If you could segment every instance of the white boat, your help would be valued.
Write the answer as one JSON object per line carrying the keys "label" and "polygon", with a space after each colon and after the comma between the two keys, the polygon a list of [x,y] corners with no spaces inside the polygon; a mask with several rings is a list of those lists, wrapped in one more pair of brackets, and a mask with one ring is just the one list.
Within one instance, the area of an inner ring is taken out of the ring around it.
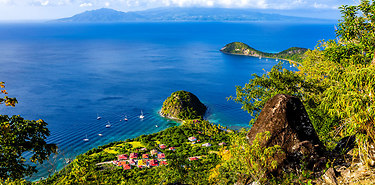
{"label": "white boat", "polygon": [[98,136],[101,136],[99,137],[104,136],[102,134],[98,134]]}
{"label": "white boat", "polygon": [[127,116],[125,116],[124,121],[128,121]]}
{"label": "white boat", "polygon": [[106,128],[110,128],[111,126],[110,122],[108,121],[107,125],[106,123]]}
{"label": "white boat", "polygon": [[262,59],[261,55],[260,57],[259,55],[259,59]]}
{"label": "white boat", "polygon": [[278,61],[277,57],[276,59],[276,63]]}
{"label": "white boat", "polygon": [[97,120],[100,120],[101,118],[98,114],[97,112]]}
{"label": "white boat", "polygon": [[156,128],[158,128],[158,125],[155,125]]}
{"label": "white boat", "polygon": [[145,118],[144,117],[142,110],[141,111],[141,115],[138,117],[141,119]]}
{"label": "white boat", "polygon": [[86,138],[82,140],[85,142],[88,142],[90,140],[87,138],[87,134],[86,133]]}

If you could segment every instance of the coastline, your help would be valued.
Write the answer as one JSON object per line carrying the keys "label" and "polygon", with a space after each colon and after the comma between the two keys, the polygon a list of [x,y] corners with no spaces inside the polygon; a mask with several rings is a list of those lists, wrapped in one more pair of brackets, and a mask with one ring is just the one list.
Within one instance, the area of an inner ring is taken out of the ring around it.
{"label": "coastline", "polygon": [[301,65],[300,63],[292,60],[283,58],[271,57],[263,56],[259,55],[255,56],[257,55],[249,55],[243,54],[231,53],[220,50],[220,52],[225,53],[223,54],[238,56],[254,57],[256,58],[260,57],[268,59],[278,59],[287,61],[291,64],[297,65]]}

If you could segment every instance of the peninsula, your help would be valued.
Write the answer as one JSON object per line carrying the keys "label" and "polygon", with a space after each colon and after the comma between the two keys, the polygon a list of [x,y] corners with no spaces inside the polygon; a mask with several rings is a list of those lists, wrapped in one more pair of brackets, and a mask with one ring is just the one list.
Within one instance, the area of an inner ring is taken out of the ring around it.
{"label": "peninsula", "polygon": [[278,53],[269,53],[260,51],[255,49],[244,43],[240,42],[233,42],[224,46],[220,51],[226,54],[239,55],[249,56],[256,57],[274,58],[279,59],[291,60],[297,62],[301,62],[304,57],[305,52],[309,49],[297,47],[292,47],[286,50],[282,51]]}

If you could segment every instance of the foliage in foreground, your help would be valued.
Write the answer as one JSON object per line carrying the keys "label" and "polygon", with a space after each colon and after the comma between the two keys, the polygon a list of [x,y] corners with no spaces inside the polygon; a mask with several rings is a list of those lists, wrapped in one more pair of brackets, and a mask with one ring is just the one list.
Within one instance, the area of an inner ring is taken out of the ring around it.
{"label": "foliage in foreground", "polygon": [[280,65],[273,68],[268,74],[261,76],[256,75],[243,87],[237,87],[235,101],[241,103],[245,111],[258,113],[269,98],[276,94],[283,93],[293,95],[299,97],[304,104],[315,128],[323,141],[329,146],[333,145],[331,141],[343,137],[356,134],[359,151],[364,163],[370,162],[369,149],[375,142],[374,118],[375,114],[375,98],[374,94],[375,84],[375,59],[374,55],[375,47],[375,1],[363,0],[358,6],[342,6],[341,9],[343,20],[341,20],[336,31],[337,36],[337,40],[322,41],[313,51],[306,52],[306,57],[298,67],[299,71],[295,72],[282,69]]}
{"label": "foliage in foreground", "polygon": [[[26,120],[19,115],[10,117],[6,115],[0,115],[0,183],[5,181],[9,182],[13,180],[21,182],[20,179],[26,176],[29,176],[36,172],[36,166],[31,165],[31,163],[38,163],[42,164],[44,160],[47,160],[50,154],[56,151],[57,148],[55,144],[47,144],[45,140],[50,133],[47,127],[47,123],[42,120]],[[0,98],[0,104],[5,103],[6,106],[14,106],[17,102],[16,98],[3,97],[5,98]],[[27,152],[30,152],[31,156],[27,162],[23,155]],[[0,82],[0,89],[4,88],[4,82]],[[8,94],[6,90],[1,90],[0,94]]]}

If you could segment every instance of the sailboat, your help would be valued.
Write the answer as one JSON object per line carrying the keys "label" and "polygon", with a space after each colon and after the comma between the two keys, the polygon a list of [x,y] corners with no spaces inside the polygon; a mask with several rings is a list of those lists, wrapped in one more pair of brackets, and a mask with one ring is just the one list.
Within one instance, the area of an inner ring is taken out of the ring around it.
{"label": "sailboat", "polygon": [[98,114],[97,112],[97,120],[100,120],[101,118]]}
{"label": "sailboat", "polygon": [[124,121],[128,121],[126,114],[124,120]]}
{"label": "sailboat", "polygon": [[108,121],[107,125],[106,123],[106,128],[110,128],[111,126],[110,122]]}
{"label": "sailboat", "polygon": [[86,133],[86,138],[82,140],[85,142],[88,142],[90,140],[87,138],[87,134]]}
{"label": "sailboat", "polygon": [[144,117],[142,110],[141,111],[141,115],[138,117],[141,119],[145,118]]}

